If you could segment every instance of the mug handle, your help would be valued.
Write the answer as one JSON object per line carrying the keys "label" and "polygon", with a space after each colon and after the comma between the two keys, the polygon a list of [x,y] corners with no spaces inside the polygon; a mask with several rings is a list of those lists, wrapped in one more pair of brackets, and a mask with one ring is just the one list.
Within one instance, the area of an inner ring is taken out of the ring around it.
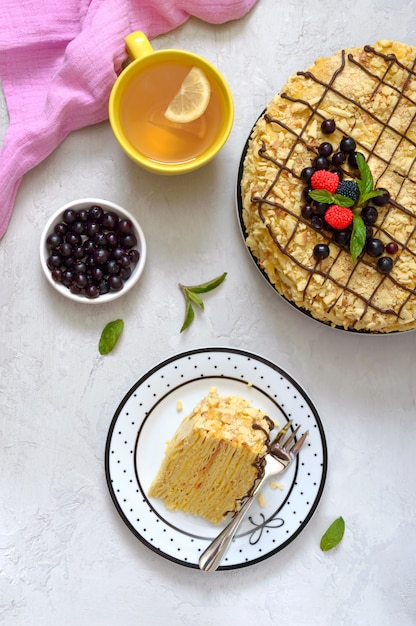
{"label": "mug handle", "polygon": [[136,31],[128,35],[125,39],[126,48],[130,58],[133,60],[146,56],[154,51],[146,35],[141,31]]}

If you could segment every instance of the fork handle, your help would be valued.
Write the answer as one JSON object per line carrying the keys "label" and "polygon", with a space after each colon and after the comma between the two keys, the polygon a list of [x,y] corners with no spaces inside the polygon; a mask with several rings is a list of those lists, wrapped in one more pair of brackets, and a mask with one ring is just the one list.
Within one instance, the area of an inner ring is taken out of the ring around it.
{"label": "fork handle", "polygon": [[218,567],[222,559],[233,539],[247,511],[253,503],[254,499],[267,477],[265,475],[257,485],[251,496],[245,502],[239,511],[234,515],[230,521],[222,531],[209,545],[199,558],[199,568],[204,571],[215,571]]}

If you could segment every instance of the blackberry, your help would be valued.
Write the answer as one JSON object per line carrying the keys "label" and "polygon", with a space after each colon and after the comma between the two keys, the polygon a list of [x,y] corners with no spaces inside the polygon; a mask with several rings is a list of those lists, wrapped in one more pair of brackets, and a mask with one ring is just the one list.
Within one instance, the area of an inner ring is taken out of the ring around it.
{"label": "blackberry", "polygon": [[358,199],[359,195],[359,190],[358,186],[356,182],[352,180],[347,180],[340,182],[336,193],[352,199],[355,203]]}

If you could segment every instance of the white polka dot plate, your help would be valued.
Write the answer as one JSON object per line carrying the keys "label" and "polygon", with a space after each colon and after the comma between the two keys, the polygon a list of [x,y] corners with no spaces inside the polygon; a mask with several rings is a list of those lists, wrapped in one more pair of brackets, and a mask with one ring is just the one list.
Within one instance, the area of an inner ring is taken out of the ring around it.
{"label": "white polka dot plate", "polygon": [[215,386],[221,395],[238,395],[246,398],[276,421],[281,426],[292,418],[294,427],[301,423],[301,433],[308,429],[310,434],[299,455],[286,472],[263,489],[262,506],[256,501],[242,524],[219,569],[226,570],[248,566],[268,558],[283,549],[303,531],[315,511],[323,492],[327,471],[327,450],[324,430],[317,411],[306,393],[295,380],[278,366],[260,356],[232,348],[200,348],[171,357],[150,370],[134,385],[121,402],[112,420],[106,443],[105,462],[107,482],[114,503],[125,524],[145,545],[163,557],[187,567],[197,568],[200,555],[221,529],[222,525],[215,526],[201,518],[167,510],[161,500],[149,498],[147,494],[150,484],[157,472],[163,457],[166,443],[173,435],[185,415]]}

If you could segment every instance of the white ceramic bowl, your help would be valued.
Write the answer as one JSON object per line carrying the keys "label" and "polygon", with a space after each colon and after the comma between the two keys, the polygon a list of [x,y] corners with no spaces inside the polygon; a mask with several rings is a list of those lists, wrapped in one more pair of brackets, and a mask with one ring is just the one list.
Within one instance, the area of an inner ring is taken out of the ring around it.
{"label": "white ceramic bowl", "polygon": [[[108,201],[97,198],[84,198],[67,203],[56,211],[49,219],[45,226],[41,236],[40,245],[40,259],[43,271],[48,281],[52,286],[56,290],[64,296],[74,301],[89,304],[100,304],[114,300],[126,294],[138,281],[143,271],[145,264],[147,251],[145,237],[143,232],[137,220],[127,211],[118,205]],[[94,205],[98,205],[106,212],[112,212],[121,218],[129,219],[133,225],[133,231],[137,239],[137,243],[134,247],[139,251],[140,256],[138,262],[132,266],[132,272],[129,278],[125,281],[122,289],[101,294],[95,298],[90,298],[82,294],[74,293],[66,286],[61,283],[54,280],[51,271],[48,266],[47,261],[50,254],[46,242],[49,235],[54,232],[54,227],[59,223],[63,221],[62,217],[65,210],[70,209],[78,210],[83,209],[88,209]]]}

